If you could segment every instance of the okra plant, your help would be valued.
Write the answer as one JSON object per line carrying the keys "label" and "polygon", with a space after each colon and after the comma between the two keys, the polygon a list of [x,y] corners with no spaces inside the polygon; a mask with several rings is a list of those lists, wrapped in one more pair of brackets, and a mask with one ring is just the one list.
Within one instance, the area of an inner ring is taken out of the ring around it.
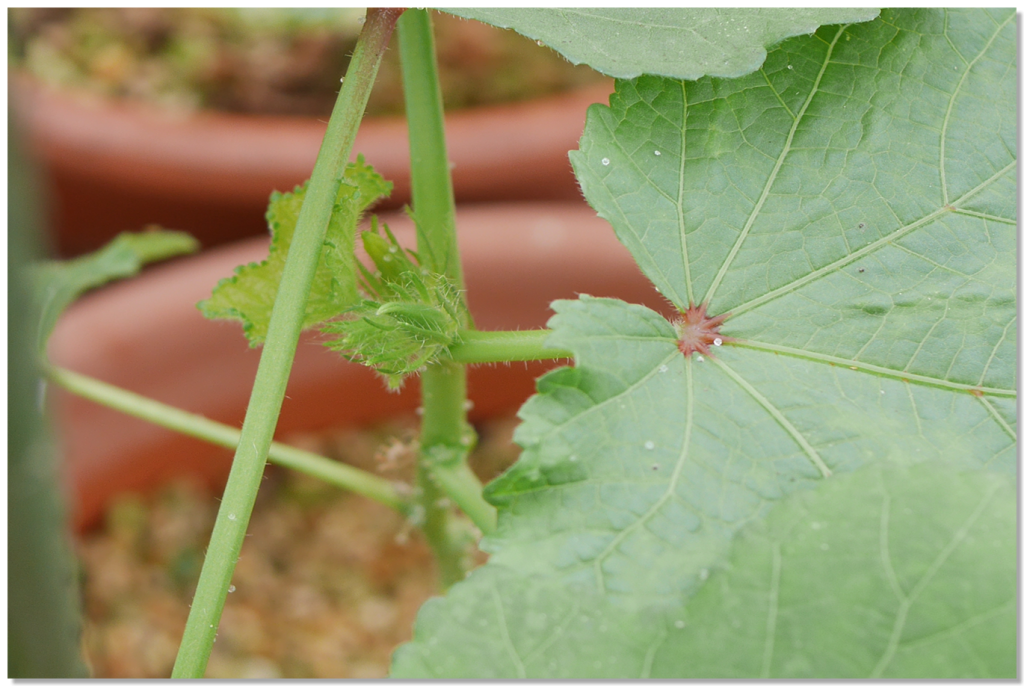
{"label": "okra plant", "polygon": [[[793,678],[1013,677],[1016,673],[1016,23],[1011,10],[457,10],[455,14],[513,29],[618,79],[609,103],[591,106],[579,148],[569,154],[583,193],[679,315],[672,321],[643,306],[605,298],[560,300],[545,331],[485,332],[474,329],[462,278],[429,15],[421,10],[370,10],[309,184],[272,198],[268,214],[273,238],[267,260],[226,278],[200,307],[207,316],[240,320],[250,341],[264,349],[241,434],[54,368],[50,378],[81,393],[173,427],[238,447],[173,675],[202,676],[267,456],[395,506],[418,523],[435,552],[446,593],[422,607],[411,642],[396,650],[391,673],[402,678],[786,677]],[[324,330],[340,354],[376,368],[391,387],[419,373],[424,400],[416,491],[405,497],[378,476],[340,469],[271,442],[300,329]],[[390,187],[364,159],[345,165],[381,54],[397,22],[410,132],[416,246],[404,246],[376,219],[360,233],[361,214]],[[520,409],[519,462],[484,488],[465,465],[475,438],[465,416],[465,363],[555,358],[573,360],[537,380],[537,393]],[[478,534],[490,561],[470,572],[466,554]],[[373,265],[355,259],[359,242]]]}

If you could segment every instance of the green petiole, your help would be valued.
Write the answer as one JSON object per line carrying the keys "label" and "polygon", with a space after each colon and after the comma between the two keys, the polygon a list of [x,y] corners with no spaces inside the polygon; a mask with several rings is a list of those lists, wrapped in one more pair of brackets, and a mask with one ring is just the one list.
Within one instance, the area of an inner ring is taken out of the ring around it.
{"label": "green petiole", "polygon": [[[51,365],[47,370],[47,377],[56,384],[75,394],[124,413],[180,433],[214,444],[233,449],[237,447],[241,434],[238,429],[151,399],[87,376]],[[403,514],[408,514],[410,502],[400,495],[392,483],[380,477],[323,456],[273,441],[270,446],[268,459],[275,464],[308,474],[343,489],[357,493],[388,506]]]}

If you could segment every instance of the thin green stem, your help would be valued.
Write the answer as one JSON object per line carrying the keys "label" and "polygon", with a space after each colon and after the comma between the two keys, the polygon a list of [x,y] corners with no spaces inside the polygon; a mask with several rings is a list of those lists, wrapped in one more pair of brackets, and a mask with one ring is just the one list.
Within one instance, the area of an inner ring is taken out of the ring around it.
{"label": "thin green stem", "polygon": [[[242,431],[235,428],[154,400],[90,377],[57,367],[47,368],[47,377],[56,384],[71,392],[105,406],[176,432],[231,449],[237,448]],[[268,455],[269,460],[278,465],[308,474],[343,489],[358,493],[405,514],[409,511],[409,502],[400,495],[392,483],[378,476],[314,453],[272,441]]]}
{"label": "thin green stem", "polygon": [[355,136],[382,57],[401,10],[369,9],[313,170],[283,272],[241,434],[179,650],[172,678],[200,678],[205,672],[235,565],[238,559],[276,425],[305,312],[306,303],[335,200],[337,184],[352,151]]}
{"label": "thin green stem", "polygon": [[475,364],[572,358],[572,353],[561,349],[545,347],[545,342],[552,331],[545,329],[520,331],[489,331],[467,330],[459,332],[460,342],[450,348],[451,361],[465,364]]}

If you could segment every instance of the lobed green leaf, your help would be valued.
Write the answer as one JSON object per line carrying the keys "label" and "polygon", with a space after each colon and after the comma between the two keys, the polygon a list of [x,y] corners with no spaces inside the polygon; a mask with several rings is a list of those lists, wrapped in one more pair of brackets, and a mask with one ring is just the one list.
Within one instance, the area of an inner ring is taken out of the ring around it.
{"label": "lobed green leaf", "polygon": [[[676,631],[717,611],[697,605],[708,582],[736,556],[752,569],[749,554],[733,544],[737,531],[758,526],[776,506],[820,511],[805,493],[822,488],[821,503],[836,504],[835,524],[847,520],[850,555],[813,561],[794,547],[794,559],[821,578],[820,596],[796,595],[787,607],[823,634],[814,605],[846,607],[860,598],[828,583],[877,558],[878,485],[884,483],[915,509],[924,496],[880,468],[942,474],[947,491],[934,490],[936,507],[947,511],[930,543],[967,521],[959,517],[992,482],[1016,474],[1016,240],[1015,37],[1013,12],[900,10],[869,24],[822,28],[816,35],[788,40],[770,54],[761,70],[742,79],[683,82],[651,76],[620,83],[608,107],[592,106],[583,140],[571,158],[584,191],[662,293],[680,308],[707,301],[710,316],[731,312],[713,356],[681,354],[671,322],[647,308],[595,297],[555,303],[548,346],[574,351],[577,366],[548,373],[521,412],[521,460],[485,491],[499,510],[498,531],[483,542],[492,557],[484,568],[422,611],[413,642],[395,653],[395,676],[570,678],[762,674],[766,637],[732,641],[726,628],[708,625],[723,645],[703,663],[697,631]],[[934,631],[953,631],[979,617],[979,628],[953,640],[971,660],[955,669],[942,656],[951,642],[913,643],[924,633],[897,631],[892,598],[876,597],[875,612],[845,616],[848,646],[830,641],[833,658],[800,662],[801,646],[783,640],[766,673],[831,678],[869,676],[889,653],[879,675],[928,677],[1001,675],[1015,659],[1001,604],[1012,590],[998,547],[1013,548],[1004,505],[979,511],[977,526],[991,532],[995,571],[987,578],[949,567],[977,588],[997,584],[990,599],[966,604],[941,575],[927,585]],[[910,535],[900,534],[899,575],[935,558],[935,546],[916,548]],[[954,478],[949,472],[991,472]]]}
{"label": "lobed green leaf", "polygon": [[[358,301],[356,261],[354,253],[355,231],[363,212],[376,201],[390,193],[392,185],[379,175],[359,156],[356,162],[350,163],[338,183],[337,197],[307,304],[303,325],[305,329],[338,316]],[[265,338],[282,273],[306,190],[305,183],[290,193],[273,192],[266,218],[272,235],[268,258],[264,261],[238,267],[234,275],[218,282],[210,298],[197,304],[200,310],[207,318],[237,320],[242,322],[245,335],[253,347],[262,343]]]}

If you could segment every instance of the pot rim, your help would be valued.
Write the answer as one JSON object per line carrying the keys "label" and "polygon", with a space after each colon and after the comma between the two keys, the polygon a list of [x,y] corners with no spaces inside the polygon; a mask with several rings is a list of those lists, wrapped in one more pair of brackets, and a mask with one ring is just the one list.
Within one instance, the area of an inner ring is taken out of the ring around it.
{"label": "pot rim", "polygon": [[[266,201],[266,187],[289,190],[308,177],[326,129],[326,122],[313,117],[249,115],[212,111],[173,114],[146,103],[87,97],[50,86],[21,71],[10,74],[9,93],[11,105],[38,156],[49,166],[122,187],[142,187],[157,192],[229,202]],[[528,168],[540,159],[552,159],[569,170],[566,152],[577,145],[584,123],[583,111],[593,102],[606,102],[614,87],[608,83],[526,101],[461,110],[446,116],[446,134],[458,199],[471,201],[479,193],[473,182],[486,167]],[[408,182],[408,140],[404,117],[389,116],[365,118],[357,136],[353,155],[370,150],[369,162],[396,184],[396,194],[401,197]]]}

